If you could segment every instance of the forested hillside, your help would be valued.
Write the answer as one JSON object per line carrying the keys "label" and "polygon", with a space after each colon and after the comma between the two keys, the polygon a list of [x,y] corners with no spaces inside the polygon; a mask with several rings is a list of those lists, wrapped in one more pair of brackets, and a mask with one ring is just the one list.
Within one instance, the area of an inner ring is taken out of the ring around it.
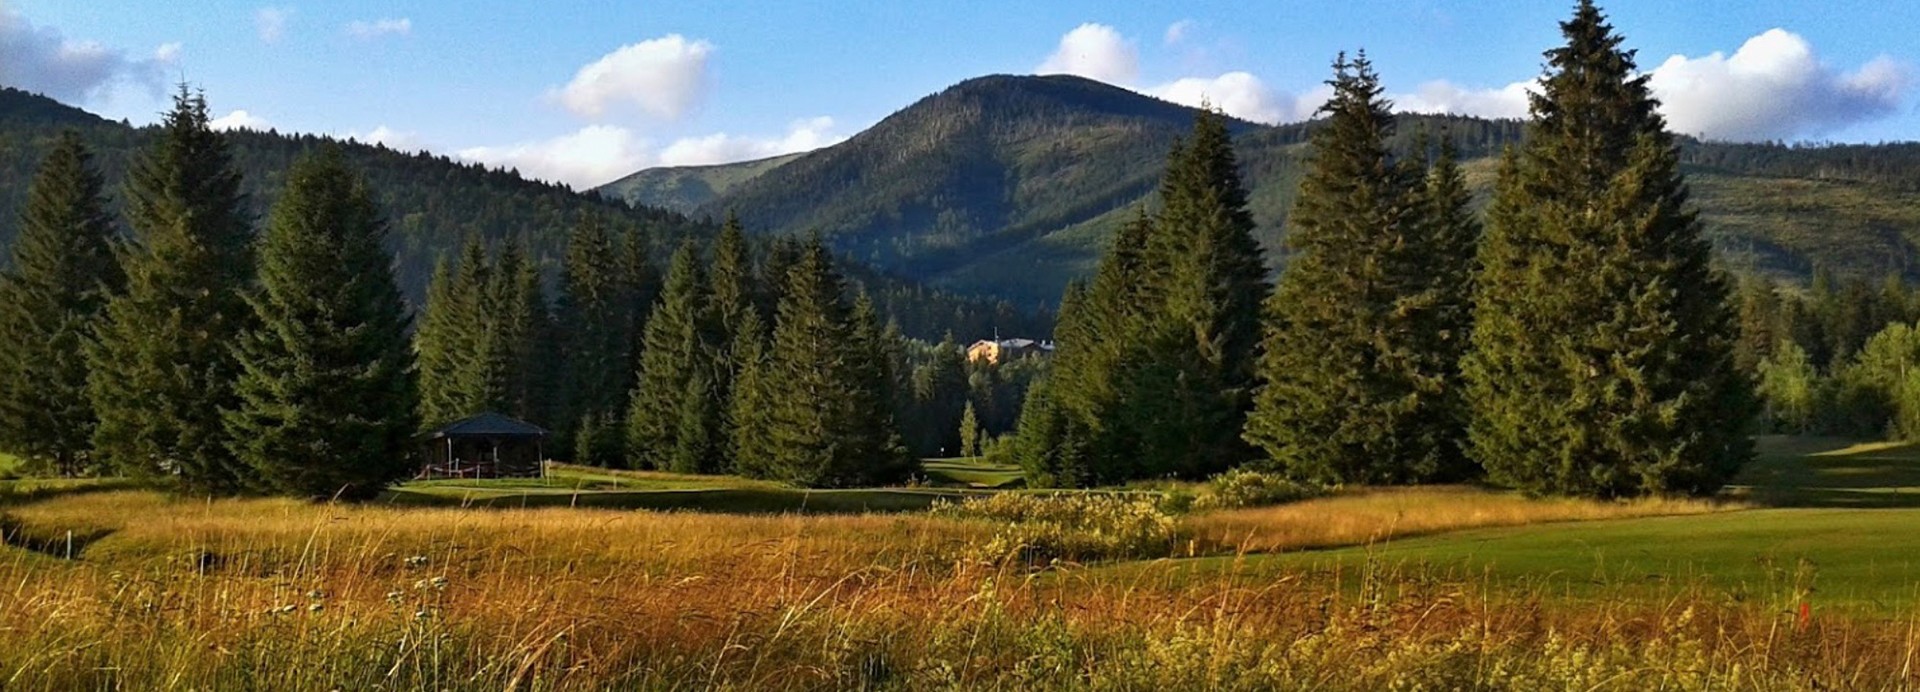
{"label": "forested hillside", "polygon": [[[735,211],[756,230],[785,234],[821,230],[843,251],[938,286],[1029,303],[1055,302],[1067,280],[1088,275],[1112,233],[1137,204],[1156,205],[1160,155],[1192,118],[1192,109],[1077,77],[993,76],[970,80],[923,99],[844,143],[794,158],[719,166],[644,170],[602,190],[636,203],[666,205],[709,216]],[[1844,274],[1874,277],[1892,271],[1920,278],[1915,249],[1920,229],[1920,144],[1836,145],[1735,144],[1681,139],[1681,163],[1693,185],[1708,235],[1728,265],[1803,281],[1816,266],[1829,266]],[[1277,250],[1303,169],[1303,144],[1317,125],[1296,123],[1272,127],[1236,121],[1232,126],[1259,238],[1274,268],[1285,261]],[[1475,198],[1487,198],[1498,151],[1520,139],[1520,123],[1459,117],[1402,115],[1394,145],[1404,148],[1422,131],[1454,139]]]}
{"label": "forested hillside", "polygon": [[[390,240],[400,287],[410,304],[420,305],[436,259],[451,254],[470,233],[493,243],[524,234],[534,261],[552,280],[569,230],[583,213],[599,213],[625,232],[643,232],[659,264],[688,236],[708,242],[717,230],[714,224],[650,206],[636,205],[523,178],[513,171],[494,169],[433,154],[399,152],[383,146],[352,143],[340,147],[347,164],[364,175],[392,229]],[[0,249],[11,244],[29,180],[58,133],[67,128],[80,130],[105,180],[109,199],[117,205],[130,156],[151,138],[153,130],[106,120],[42,96],[0,87],[0,182],[0,241]],[[855,266],[848,274],[866,285],[886,312],[911,336],[934,340],[949,329],[967,339],[990,335],[996,327],[1012,333],[1045,333],[1049,318],[990,300],[965,298],[927,289],[897,277]],[[261,224],[285,183],[285,173],[297,157],[324,141],[320,136],[238,131],[228,133],[250,208]]]}

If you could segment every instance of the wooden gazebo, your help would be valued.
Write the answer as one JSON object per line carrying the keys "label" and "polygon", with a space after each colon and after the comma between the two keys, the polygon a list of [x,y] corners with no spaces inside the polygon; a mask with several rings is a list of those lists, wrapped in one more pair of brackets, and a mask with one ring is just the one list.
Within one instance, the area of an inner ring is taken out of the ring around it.
{"label": "wooden gazebo", "polygon": [[544,475],[544,441],[549,432],[537,426],[502,414],[488,412],[479,414],[423,433],[419,437],[425,459],[417,478],[463,478],[536,477]]}

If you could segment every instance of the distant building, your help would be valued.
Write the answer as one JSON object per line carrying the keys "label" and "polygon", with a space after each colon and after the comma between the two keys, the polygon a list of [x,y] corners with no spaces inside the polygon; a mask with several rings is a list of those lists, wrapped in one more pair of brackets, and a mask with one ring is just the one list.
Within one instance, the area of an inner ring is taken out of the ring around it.
{"label": "distant building", "polygon": [[1029,356],[1050,356],[1056,346],[1050,341],[1038,341],[1020,338],[977,341],[968,347],[967,354],[969,362],[1001,363]]}

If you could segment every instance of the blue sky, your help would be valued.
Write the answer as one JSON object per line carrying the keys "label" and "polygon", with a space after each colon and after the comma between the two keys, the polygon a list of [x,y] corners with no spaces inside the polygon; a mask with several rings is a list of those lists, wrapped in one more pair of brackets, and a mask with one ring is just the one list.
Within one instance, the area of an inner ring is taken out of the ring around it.
{"label": "blue sky", "polygon": [[[114,118],[149,123],[164,106],[165,86],[183,78],[206,92],[222,124],[352,136],[494,163],[579,186],[596,184],[642,166],[733,161],[829,144],[954,81],[990,73],[1069,72],[1180,101],[1208,100],[1242,117],[1275,122],[1301,119],[1316,107],[1335,52],[1365,47],[1401,108],[1515,116],[1571,2],[1300,0],[1252,2],[548,2],[233,0],[0,0],[0,83],[37,90]],[[1855,2],[1613,0],[1602,4],[1654,79],[1676,130],[1727,139],[1872,141],[1920,139],[1915,93],[1920,3],[1891,0]]]}

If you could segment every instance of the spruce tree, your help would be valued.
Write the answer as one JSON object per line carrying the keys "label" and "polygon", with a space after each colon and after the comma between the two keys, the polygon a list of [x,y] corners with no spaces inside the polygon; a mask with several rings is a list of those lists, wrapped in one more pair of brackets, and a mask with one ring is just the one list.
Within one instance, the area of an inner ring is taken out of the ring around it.
{"label": "spruce tree", "polygon": [[69,129],[59,136],[30,185],[8,271],[0,275],[0,448],[19,456],[35,468],[70,475],[91,470],[91,441],[96,419],[87,391],[88,366],[84,350],[101,318],[104,304],[123,284],[113,251],[114,222],[106,210],[102,178],[92,169],[91,156],[78,133]]}
{"label": "spruce tree", "polygon": [[876,420],[884,410],[887,394],[880,388],[875,355],[857,334],[873,328],[856,325],[852,308],[847,304],[845,284],[819,238],[810,241],[790,273],[780,302],[765,379],[765,457],[744,466],[760,475],[811,487],[848,487],[900,481],[913,469],[899,445],[895,431]]}
{"label": "spruce tree", "polygon": [[754,477],[771,477],[772,472],[768,461],[772,448],[768,441],[770,407],[773,395],[770,380],[766,331],[757,312],[747,316],[742,323],[742,338],[736,342],[736,362],[739,369],[735,381],[734,394],[729,402],[725,420],[726,466],[731,472]]}
{"label": "spruce tree", "polygon": [[1192,136],[1170,160],[1161,189],[1162,207],[1144,252],[1151,284],[1140,344],[1144,350],[1137,362],[1126,363],[1127,389],[1122,418],[1139,430],[1141,473],[1196,478],[1216,473],[1254,456],[1240,435],[1253,399],[1255,354],[1261,337],[1261,305],[1269,289],[1259,246],[1252,237],[1253,223],[1224,116],[1204,110],[1197,118]]}
{"label": "spruce tree", "polygon": [[237,351],[242,371],[237,383],[238,405],[225,414],[231,452],[251,469],[265,490],[297,496],[368,498],[408,472],[408,441],[416,428],[414,375],[407,334],[409,317],[390,268],[391,257],[385,248],[387,228],[365,182],[346,167],[338,149],[329,147],[296,162],[288,174],[288,183],[271,216],[259,252],[261,290],[250,298],[256,326],[240,336]]}
{"label": "spruce tree", "polygon": [[1678,493],[1709,494],[1721,487],[1752,454],[1745,430],[1753,411],[1748,381],[1733,367],[1734,326],[1723,279],[1715,273],[1679,168],[1677,148],[1629,51],[1591,1],[1582,0],[1572,18],[1561,26],[1567,45],[1547,52],[1548,68],[1533,102],[1526,141],[1502,161],[1480,258],[1472,352],[1467,361],[1473,453],[1494,481],[1536,492],[1604,497]]}
{"label": "spruce tree", "polygon": [[676,450],[716,451],[720,447],[709,443],[720,431],[700,430],[701,439],[681,441],[685,420],[693,415],[686,410],[696,404],[688,399],[693,390],[688,383],[698,376],[706,386],[702,397],[712,396],[714,325],[706,278],[696,244],[687,240],[673,256],[660,301],[646,325],[638,381],[633,391],[626,428],[629,460],[635,468],[674,469],[690,472],[713,472],[719,465],[718,453],[700,459],[675,459]]}
{"label": "spruce tree", "polygon": [[878,482],[903,481],[918,469],[917,461],[904,446],[899,430],[897,412],[906,409],[908,383],[903,375],[907,362],[905,340],[895,323],[888,322],[883,328],[878,310],[868,293],[861,291],[856,294],[851,315],[851,340],[848,347],[851,354],[862,360],[855,387],[870,395],[856,398],[860,408],[858,413],[867,434],[857,439],[870,446],[855,453],[869,459],[868,477]]}
{"label": "spruce tree", "polygon": [[1448,155],[1428,182],[1424,163],[1396,161],[1389,147],[1395,122],[1376,75],[1363,52],[1350,63],[1344,54],[1334,64],[1333,97],[1324,109],[1329,115],[1312,139],[1312,157],[1290,220],[1288,243],[1295,253],[1266,307],[1268,330],[1260,366],[1262,385],[1246,428],[1246,440],[1262,447],[1283,470],[1300,479],[1328,483],[1407,483],[1447,479],[1460,474],[1458,445],[1465,432],[1458,404],[1458,364],[1468,316],[1464,267],[1470,265],[1474,235],[1464,187]]}
{"label": "spruce tree", "polygon": [[[712,345],[713,365],[711,396],[718,400],[714,404],[720,412],[728,411],[742,366],[739,354],[747,338],[759,338],[759,334],[748,335],[743,330],[748,329],[748,317],[759,317],[754,285],[755,278],[754,269],[744,232],[737,217],[730,212],[713,247],[714,256],[709,277],[709,294],[714,341]],[[729,434],[723,429],[717,432],[723,438]],[[760,321],[755,319],[752,326],[758,328]],[[721,422],[723,428],[727,420],[723,415]]]}
{"label": "spruce tree", "polygon": [[581,217],[570,235],[562,275],[556,318],[565,372],[564,397],[553,420],[555,427],[576,435],[589,428],[604,439],[559,441],[564,448],[571,441],[573,450],[593,450],[595,457],[574,459],[579,463],[618,466],[626,455],[617,451],[622,447],[626,399],[632,381],[635,313],[634,300],[634,276],[631,255],[623,252],[601,218],[591,214]]}
{"label": "spruce tree", "polygon": [[186,492],[224,494],[247,490],[248,472],[231,456],[220,412],[238,404],[233,387],[239,368],[232,347],[238,335],[248,330],[254,317],[244,298],[254,281],[251,223],[225,136],[211,129],[205,99],[182,88],[148,149],[136,159],[128,176],[125,209],[133,239],[121,258],[127,288],[109,301],[95,347],[89,350],[89,395],[99,419],[93,443],[105,462],[129,476],[171,479]]}
{"label": "spruce tree", "polygon": [[558,373],[549,354],[551,325],[539,271],[524,236],[518,236],[504,244],[491,271],[487,295],[487,343],[483,350],[489,364],[488,409],[530,421],[545,423],[549,421],[548,408],[552,393],[551,378]]}
{"label": "spruce tree", "polygon": [[427,426],[440,426],[489,410],[496,397],[494,387],[500,383],[491,374],[497,364],[489,351],[491,322],[489,293],[493,280],[485,241],[475,235],[467,238],[454,265],[440,264],[429,286],[427,303],[415,337],[421,421]]}

